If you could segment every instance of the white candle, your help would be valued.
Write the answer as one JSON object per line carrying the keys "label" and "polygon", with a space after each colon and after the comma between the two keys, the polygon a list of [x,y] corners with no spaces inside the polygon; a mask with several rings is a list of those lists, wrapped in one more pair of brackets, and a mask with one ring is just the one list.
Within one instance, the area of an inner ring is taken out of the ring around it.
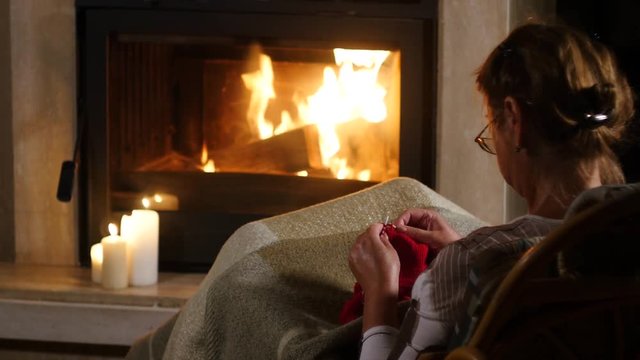
{"label": "white candle", "polygon": [[134,286],[145,286],[157,283],[158,275],[158,258],[159,236],[159,216],[157,212],[152,210],[133,210],[131,216],[125,215],[121,219],[122,235],[128,242],[129,246],[129,283]]}
{"label": "white candle", "polygon": [[97,243],[92,246],[90,251],[91,263],[91,277],[93,282],[100,284],[102,276],[103,252],[102,243]]}
{"label": "white candle", "polygon": [[101,241],[103,252],[102,281],[103,287],[111,289],[119,289],[127,287],[128,281],[127,250],[127,242],[121,237],[117,235],[117,226],[114,224],[110,224],[109,227],[110,236],[104,237]]}

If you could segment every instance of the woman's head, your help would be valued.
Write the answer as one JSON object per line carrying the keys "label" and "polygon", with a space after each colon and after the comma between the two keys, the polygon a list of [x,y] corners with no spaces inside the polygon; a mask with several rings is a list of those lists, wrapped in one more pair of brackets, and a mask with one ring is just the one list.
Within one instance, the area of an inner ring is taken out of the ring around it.
{"label": "woman's head", "polygon": [[515,109],[521,119],[521,138],[515,141],[515,147],[523,148],[531,163],[543,167],[553,159],[557,165],[560,159],[566,170],[587,174],[597,169],[604,183],[623,182],[622,173],[610,146],[621,138],[622,134],[634,111],[632,94],[625,78],[619,71],[612,54],[602,45],[592,41],[586,36],[568,27],[536,24],[528,24],[515,29],[490,55],[478,71],[476,81],[479,89],[485,96],[487,104],[493,115],[493,125],[497,132],[509,119],[504,113],[512,114]]}

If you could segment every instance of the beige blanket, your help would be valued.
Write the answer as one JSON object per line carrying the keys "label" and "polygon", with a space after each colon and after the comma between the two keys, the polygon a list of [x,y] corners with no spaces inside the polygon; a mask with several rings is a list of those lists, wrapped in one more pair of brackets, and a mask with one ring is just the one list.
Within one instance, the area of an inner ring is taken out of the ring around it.
{"label": "beige blanket", "polygon": [[418,182],[407,178],[399,178],[341,198],[294,212],[244,225],[229,238],[197,293],[174,319],[135,344],[127,357],[134,359],[320,359],[353,358],[357,356],[361,324],[358,320],[340,327],[337,320],[340,308],[350,293],[355,280],[348,269],[347,253],[355,237],[371,223],[384,221],[387,216],[392,219],[408,207],[433,207],[449,220],[453,227],[463,235],[484,224],[465,211]]}

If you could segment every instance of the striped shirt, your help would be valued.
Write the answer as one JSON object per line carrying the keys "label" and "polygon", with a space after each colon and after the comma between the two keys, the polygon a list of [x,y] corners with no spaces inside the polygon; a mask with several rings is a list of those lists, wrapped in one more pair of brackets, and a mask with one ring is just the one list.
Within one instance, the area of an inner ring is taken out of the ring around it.
{"label": "striped shirt", "polygon": [[388,326],[376,326],[366,331],[363,336],[360,360],[387,359],[394,350],[391,358],[403,359],[416,359],[420,353],[431,346],[445,345],[452,333],[455,323],[462,317],[464,310],[463,300],[466,294],[469,273],[476,258],[489,249],[516,247],[519,239],[544,236],[560,224],[561,220],[550,219],[532,215],[526,215],[504,225],[480,228],[463,238],[442,249],[430,267],[417,278],[412,291],[412,318],[404,318],[400,335],[398,329]]}

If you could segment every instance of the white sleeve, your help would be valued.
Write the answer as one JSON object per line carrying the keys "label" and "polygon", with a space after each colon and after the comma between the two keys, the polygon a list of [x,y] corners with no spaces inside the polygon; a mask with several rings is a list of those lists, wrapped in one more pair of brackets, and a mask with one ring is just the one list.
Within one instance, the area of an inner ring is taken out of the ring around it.
{"label": "white sleeve", "polygon": [[432,304],[433,284],[430,271],[426,271],[419,276],[414,286],[411,306],[404,319],[400,330],[390,326],[376,326],[369,329],[363,334],[360,360],[374,360],[391,358],[400,360],[417,358],[421,351],[432,345],[444,344],[450,325],[440,319]]}
{"label": "white sleeve", "polygon": [[376,326],[369,329],[363,334],[361,346],[362,346],[359,360],[369,360],[386,359],[390,353],[395,342],[398,331],[395,327],[382,325],[380,326]]}
{"label": "white sleeve", "polygon": [[421,351],[431,347],[437,347],[446,345],[452,333],[456,316],[462,310],[462,302],[468,271],[468,254],[453,246],[449,246],[442,250],[430,268],[417,277],[412,290],[412,303],[402,323],[400,330],[389,326],[376,326],[366,331],[363,335],[363,339],[360,360],[383,359],[391,358],[401,360],[417,358]]}

